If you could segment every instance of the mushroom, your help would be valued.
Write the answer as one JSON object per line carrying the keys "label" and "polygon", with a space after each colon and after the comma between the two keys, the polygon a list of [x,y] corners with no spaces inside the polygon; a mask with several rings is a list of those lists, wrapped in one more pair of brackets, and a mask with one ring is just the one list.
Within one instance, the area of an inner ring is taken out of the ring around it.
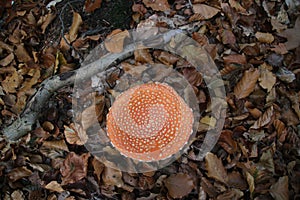
{"label": "mushroom", "polygon": [[165,83],[156,83],[147,83],[130,88],[119,95],[111,107],[107,116],[107,134],[113,146],[124,156],[141,161],[149,162],[166,159],[180,151],[187,143],[193,131],[193,125],[194,119],[192,110],[171,86]]}

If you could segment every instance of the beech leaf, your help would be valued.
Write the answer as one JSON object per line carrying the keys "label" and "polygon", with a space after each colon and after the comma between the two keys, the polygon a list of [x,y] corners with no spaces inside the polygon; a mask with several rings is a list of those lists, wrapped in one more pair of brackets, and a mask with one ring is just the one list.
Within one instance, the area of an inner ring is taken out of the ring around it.
{"label": "beech leaf", "polygon": [[64,190],[60,184],[56,181],[52,181],[46,185],[45,188],[50,190],[53,191],[60,193],[62,193]]}
{"label": "beech leaf", "polygon": [[226,183],[228,178],[226,170],[222,163],[222,162],[217,156],[212,153],[209,152],[205,157],[206,170],[208,171],[207,173],[208,177],[214,178],[215,179],[221,182]]}
{"label": "beech leaf", "polygon": [[259,84],[262,88],[267,89],[268,92],[270,92],[276,82],[276,77],[270,70],[269,71],[265,65],[262,65],[259,67],[260,71]]}
{"label": "beech leaf", "polygon": [[213,17],[220,12],[220,10],[216,8],[209,6],[205,4],[193,4],[193,9],[195,13],[199,14],[203,17],[205,18],[203,19],[209,19]]}
{"label": "beech leaf", "polygon": [[238,82],[234,88],[234,93],[238,100],[246,97],[251,93],[252,93],[255,87],[255,85],[258,79],[260,74],[258,69],[250,69],[246,71],[245,71],[243,76],[239,82]]}
{"label": "beech leaf", "polygon": [[167,0],[143,0],[143,4],[144,3],[146,7],[149,7],[156,11],[165,11],[170,10],[170,6]]}
{"label": "beech leaf", "polygon": [[272,43],[274,41],[274,37],[273,35],[269,33],[257,32],[255,35],[255,36],[258,40],[259,42],[266,43]]}
{"label": "beech leaf", "polygon": [[125,38],[128,37],[129,37],[129,32],[127,30],[123,31],[119,30],[121,29],[117,29],[111,32],[107,37],[104,43],[106,49],[110,52],[115,53],[119,53],[123,51],[123,47]]}
{"label": "beech leaf", "polygon": [[288,176],[282,176],[284,177],[280,177],[278,181],[272,185],[270,189],[270,193],[275,200],[288,200],[289,198],[289,193],[288,184],[289,186],[288,180]]}
{"label": "beech leaf", "polygon": [[269,107],[263,114],[263,116],[262,114],[256,122],[255,120],[255,123],[249,128],[254,129],[258,129],[263,127],[268,124],[271,120],[273,115],[273,106]]}
{"label": "beech leaf", "polygon": [[23,166],[24,167],[18,167],[11,170],[8,174],[8,178],[13,182],[14,182],[22,178],[24,178],[30,176],[32,173],[32,171]]}
{"label": "beech leaf", "polygon": [[[68,126],[64,125],[65,130],[64,131],[65,136],[68,143],[70,144],[83,145],[87,141],[88,137],[86,134],[83,134],[79,135],[79,133],[76,129],[75,124],[72,123]],[[84,131],[80,131],[80,133],[87,133]]]}
{"label": "beech leaf", "polygon": [[71,27],[68,36],[67,34],[67,39],[68,39],[70,43],[74,41],[77,37],[77,35],[79,28],[82,23],[82,19],[79,13],[75,12],[73,12],[73,19]]}
{"label": "beech leaf", "polygon": [[190,193],[195,186],[193,180],[188,174],[179,173],[177,174],[173,174],[166,178],[164,182],[165,185],[168,190],[168,194],[173,198],[181,198],[185,196]]}
{"label": "beech leaf", "polygon": [[298,47],[300,44],[300,17],[298,17],[295,23],[294,28],[290,29],[287,29],[279,34],[281,36],[287,38],[287,42],[285,44],[287,50],[291,50]]}

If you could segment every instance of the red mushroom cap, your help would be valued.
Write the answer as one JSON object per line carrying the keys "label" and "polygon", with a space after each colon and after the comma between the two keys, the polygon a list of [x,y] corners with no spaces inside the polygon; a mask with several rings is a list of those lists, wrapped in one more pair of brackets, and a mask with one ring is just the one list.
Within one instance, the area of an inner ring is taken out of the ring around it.
{"label": "red mushroom cap", "polygon": [[194,119],[192,110],[177,93],[172,87],[164,83],[146,83],[129,89],[118,96],[109,111],[107,118],[107,134],[111,141],[112,145],[118,149],[122,155],[141,161],[156,161],[165,159],[177,153],[187,142],[192,133]]}

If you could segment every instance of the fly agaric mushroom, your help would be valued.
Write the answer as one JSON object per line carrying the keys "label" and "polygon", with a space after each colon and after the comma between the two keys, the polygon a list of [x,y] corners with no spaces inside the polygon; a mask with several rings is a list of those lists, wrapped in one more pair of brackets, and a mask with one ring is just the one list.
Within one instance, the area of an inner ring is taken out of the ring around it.
{"label": "fly agaric mushroom", "polygon": [[193,131],[193,125],[194,119],[192,110],[177,93],[172,87],[165,83],[156,83],[147,83],[133,87],[122,93],[118,96],[109,111],[107,118],[107,134],[110,139],[113,146],[120,151],[122,155],[141,161],[146,161],[146,162],[162,160],[167,158],[179,152],[187,142]]}

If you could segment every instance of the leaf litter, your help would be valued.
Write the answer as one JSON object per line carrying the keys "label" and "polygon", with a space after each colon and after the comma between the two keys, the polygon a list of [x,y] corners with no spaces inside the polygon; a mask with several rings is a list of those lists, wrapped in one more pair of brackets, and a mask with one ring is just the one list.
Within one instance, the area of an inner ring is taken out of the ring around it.
{"label": "leaf litter", "polygon": [[[299,17],[295,11],[300,8],[297,1],[251,1],[206,1],[202,0],[186,1],[146,0],[133,2],[127,17],[132,21],[126,28],[114,26],[104,20],[96,20],[95,16],[108,7],[109,1],[93,0],[79,2],[69,2],[66,7],[61,1],[51,1],[46,5],[42,2],[23,1],[19,2],[5,1],[1,3],[0,15],[1,19],[0,52],[0,125],[1,129],[9,124],[20,115],[30,97],[37,89],[44,79],[58,73],[69,71],[77,68],[81,58],[105,38],[113,38],[116,33],[122,33],[105,43],[106,50],[113,53],[121,52],[128,33],[129,27],[134,28],[150,24],[166,28],[179,29],[184,25],[192,25],[189,34],[208,50],[220,70],[225,82],[228,108],[226,119],[220,138],[213,151],[207,154],[204,161],[197,160],[197,149],[201,144],[208,128],[216,125],[217,120],[207,107],[211,101],[203,77],[188,63],[169,52],[148,50],[136,51],[132,57],[120,64],[133,75],[138,74],[136,66],[140,64],[159,63],[179,71],[189,81],[198,97],[200,108],[204,110],[195,140],[186,154],[167,167],[150,173],[139,174],[127,173],[107,167],[87,151],[83,145],[89,139],[86,133],[98,121],[105,124],[105,115],[110,106],[105,96],[96,107],[87,106],[83,114],[87,116],[96,110],[98,119],[89,119],[84,122],[81,132],[71,121],[72,111],[70,103],[71,87],[63,89],[50,99],[38,121],[36,128],[18,142],[12,144],[0,137],[0,180],[1,198],[8,199],[56,199],[167,199],[175,198],[186,199],[291,199],[300,194],[299,173],[299,125],[300,114],[299,107],[299,37]],[[182,49],[186,56],[196,53],[192,47]],[[114,84],[117,75],[113,75],[107,82]],[[103,143],[108,143],[107,138],[103,136]],[[93,24],[86,19],[93,18]]]}

